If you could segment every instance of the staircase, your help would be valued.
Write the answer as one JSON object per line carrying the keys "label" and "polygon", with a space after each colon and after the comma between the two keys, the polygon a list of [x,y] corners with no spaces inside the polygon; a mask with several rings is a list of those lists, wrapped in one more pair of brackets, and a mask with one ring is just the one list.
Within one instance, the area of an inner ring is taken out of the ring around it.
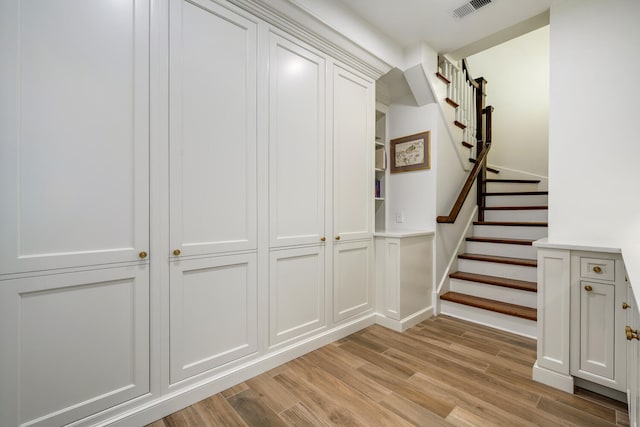
{"label": "staircase", "polygon": [[487,179],[486,204],[484,208],[484,221],[474,221],[472,237],[466,238],[466,251],[458,255],[458,271],[449,274],[449,291],[440,296],[441,313],[530,337],[536,338],[537,298],[537,268],[536,251],[531,242],[547,236],[547,191],[537,191],[538,180]]}

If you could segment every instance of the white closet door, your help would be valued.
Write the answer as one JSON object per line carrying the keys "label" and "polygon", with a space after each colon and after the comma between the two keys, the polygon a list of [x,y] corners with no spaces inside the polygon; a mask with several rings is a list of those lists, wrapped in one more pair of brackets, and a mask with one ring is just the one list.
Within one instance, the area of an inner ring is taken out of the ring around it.
{"label": "white closet door", "polygon": [[210,1],[192,1],[172,0],[170,6],[170,236],[172,252],[177,249],[185,256],[256,248],[256,24]]}
{"label": "white closet door", "polygon": [[0,282],[0,387],[3,393],[0,402],[0,425],[58,426],[64,425],[109,408],[149,392],[149,277],[147,264],[17,279]]}
{"label": "white closet door", "polygon": [[0,272],[8,273],[137,260],[139,251],[148,251],[149,51],[149,0],[93,1],[63,0],[51,1],[5,0],[0,3],[0,58],[0,209]]}
{"label": "white closet door", "polygon": [[303,335],[326,326],[325,315],[325,246],[307,246],[301,248],[274,250],[270,252],[269,309],[269,345],[275,345]]}
{"label": "white closet door", "polygon": [[255,253],[207,258],[178,260],[171,262],[170,319],[170,342],[171,382],[173,383],[214,368],[255,352],[257,348],[257,286],[256,255]]}
{"label": "white closet door", "polygon": [[346,69],[336,65],[333,69],[333,117],[334,185],[334,239],[337,235],[343,240],[353,240],[372,237],[373,170],[374,122],[374,83],[361,77]]}
{"label": "white closet door", "polygon": [[323,58],[298,45],[270,32],[269,79],[269,142],[270,164],[270,243],[272,247],[301,244],[318,243],[324,235],[325,161],[325,62]]}
{"label": "white closet door", "polygon": [[373,254],[372,241],[368,240],[344,242],[335,245],[334,253],[333,292],[333,322],[339,322],[369,310],[373,307]]}

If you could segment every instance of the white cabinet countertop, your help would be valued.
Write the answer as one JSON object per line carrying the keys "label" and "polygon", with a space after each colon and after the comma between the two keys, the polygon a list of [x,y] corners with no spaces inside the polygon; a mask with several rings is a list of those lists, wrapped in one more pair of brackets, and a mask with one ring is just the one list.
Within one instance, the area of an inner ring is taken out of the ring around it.
{"label": "white cabinet countertop", "polygon": [[425,236],[434,235],[436,231],[430,230],[408,230],[388,229],[388,230],[373,232],[375,237],[401,238]]}

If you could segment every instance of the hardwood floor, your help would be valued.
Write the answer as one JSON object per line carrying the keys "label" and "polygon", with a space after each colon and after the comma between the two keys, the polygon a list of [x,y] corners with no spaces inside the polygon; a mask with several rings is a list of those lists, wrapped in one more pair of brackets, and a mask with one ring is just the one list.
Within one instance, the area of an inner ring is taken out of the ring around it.
{"label": "hardwood floor", "polygon": [[374,325],[155,422],[149,427],[254,426],[441,426],[445,425],[468,426],[571,426],[600,426],[629,425],[626,405],[582,390],[571,395],[532,381],[531,370],[536,354],[536,341],[440,315],[427,320],[402,334]]}

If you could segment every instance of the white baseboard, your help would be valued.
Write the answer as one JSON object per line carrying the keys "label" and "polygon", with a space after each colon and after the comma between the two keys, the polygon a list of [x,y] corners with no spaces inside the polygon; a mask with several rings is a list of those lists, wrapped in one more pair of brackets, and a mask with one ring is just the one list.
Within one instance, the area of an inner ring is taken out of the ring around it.
{"label": "white baseboard", "polygon": [[434,315],[434,311],[433,307],[428,307],[400,320],[391,319],[377,312],[375,323],[397,332],[403,332],[421,322],[433,316]]}
{"label": "white baseboard", "polygon": [[297,342],[215,376],[176,391],[166,394],[114,417],[98,422],[92,422],[86,419],[79,422],[74,425],[90,425],[98,427],[108,426],[129,427],[138,427],[152,422],[254,377],[323,346],[352,334],[375,323],[378,316],[375,312],[368,314],[304,340]]}
{"label": "white baseboard", "polygon": [[572,394],[574,393],[574,379],[572,376],[555,372],[539,366],[537,362],[533,365],[533,380],[566,392]]}

